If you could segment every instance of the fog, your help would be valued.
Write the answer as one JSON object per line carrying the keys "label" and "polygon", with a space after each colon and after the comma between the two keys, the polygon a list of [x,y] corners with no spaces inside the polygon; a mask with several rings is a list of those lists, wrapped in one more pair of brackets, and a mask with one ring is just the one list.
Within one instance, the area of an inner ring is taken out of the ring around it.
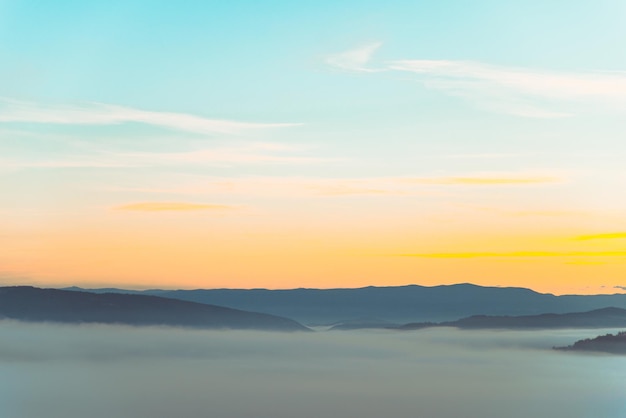
{"label": "fog", "polygon": [[568,345],[577,340],[616,330],[518,331],[463,331],[452,329],[428,329],[408,332],[370,331],[291,333],[186,330],[169,328],[140,328],[117,326],[73,326],[0,322],[0,416],[10,418],[172,418],[201,417],[224,418],[279,418],[514,417],[626,417],[626,357],[569,353],[550,350],[552,345]]}

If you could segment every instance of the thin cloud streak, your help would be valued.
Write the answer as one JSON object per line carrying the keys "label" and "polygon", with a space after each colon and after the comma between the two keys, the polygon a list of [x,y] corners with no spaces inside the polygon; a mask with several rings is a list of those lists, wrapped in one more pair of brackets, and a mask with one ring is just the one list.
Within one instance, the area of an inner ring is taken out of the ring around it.
{"label": "thin cloud streak", "polygon": [[347,196],[370,195],[394,195],[405,194],[399,191],[362,187],[358,187],[342,184],[336,184],[338,185],[316,186],[309,186],[309,189],[313,192],[318,194],[321,196]]}
{"label": "thin cloud streak", "polygon": [[517,217],[578,217],[591,215],[587,212],[574,210],[554,209],[547,209],[543,210],[539,209],[533,210],[514,210],[510,208],[486,207],[482,206],[464,205],[466,208],[483,212],[487,212],[499,215]]}
{"label": "thin cloud streak", "polygon": [[206,204],[179,202],[144,202],[140,203],[135,203],[114,207],[113,210],[120,211],[129,211],[152,212],[175,211],[223,211],[236,209],[236,207],[228,205]]}
{"label": "thin cloud streak", "polygon": [[572,99],[602,97],[623,100],[626,96],[626,73],[595,72],[591,73],[561,73],[510,67],[501,67],[477,62],[440,60],[403,60],[391,62],[388,67],[393,70],[410,72],[438,78],[442,81],[447,81],[451,84],[441,84],[441,88],[470,87],[470,84],[452,84],[456,81],[474,83],[483,82],[504,88],[512,92],[522,93],[534,96],[566,100]]}
{"label": "thin cloud streak", "polygon": [[510,158],[531,157],[537,155],[533,153],[468,153],[464,154],[454,154],[444,155],[440,158],[455,159],[497,159]]}
{"label": "thin cloud streak", "polygon": [[529,210],[527,211],[511,211],[507,213],[512,216],[521,217],[532,217],[536,216],[543,217],[553,217],[576,216],[584,216],[589,215],[589,213],[580,211],[566,210]]}
{"label": "thin cloud streak", "polygon": [[496,66],[477,62],[441,60],[401,60],[388,63],[388,69],[416,74],[420,77],[425,87],[443,91],[448,94],[466,99],[483,108],[524,117],[543,118],[557,118],[571,116],[571,111],[562,109],[566,105],[594,105],[601,104],[620,111],[626,110],[626,73],[608,72],[564,73],[521,68]]}
{"label": "thin cloud streak", "polygon": [[498,177],[494,178],[484,177],[425,177],[407,178],[403,177],[355,178],[255,177],[232,178],[194,176],[175,182],[175,185],[163,184],[111,187],[110,191],[133,192],[150,194],[211,195],[281,196],[318,197],[379,197],[421,195],[435,196],[443,187],[529,187],[557,182],[562,180],[551,177]]}
{"label": "thin cloud streak", "polygon": [[446,185],[463,186],[487,186],[510,185],[535,184],[552,183],[558,182],[559,179],[552,177],[441,177],[437,178],[420,178],[406,179],[405,181],[418,184]]}
{"label": "thin cloud streak", "polygon": [[575,240],[586,240],[609,239],[626,239],[626,232],[619,232],[615,233],[606,233],[600,234],[582,235],[575,238]]}
{"label": "thin cloud streak", "polygon": [[427,253],[401,254],[398,256],[410,257],[433,258],[450,258],[455,259],[478,258],[494,257],[503,258],[513,258],[522,257],[526,258],[543,257],[621,257],[626,256],[626,251],[578,251],[562,252],[540,251],[518,251],[516,252],[476,252],[454,253]]}
{"label": "thin cloud streak", "polygon": [[339,159],[297,156],[289,155],[277,155],[269,152],[273,150],[260,150],[253,145],[249,147],[207,149],[184,152],[162,153],[127,153],[119,154],[120,158],[135,162],[135,164],[152,165],[185,164],[216,163],[312,163],[332,161],[338,161]]}
{"label": "thin cloud streak", "polygon": [[56,160],[52,159],[44,160],[37,159],[29,160],[25,158],[0,158],[1,167],[5,169],[30,169],[99,168],[117,168],[150,167],[174,165],[191,165],[210,164],[219,165],[242,164],[311,164],[338,161],[342,160],[338,158],[310,157],[288,154],[284,152],[295,150],[297,147],[285,147],[278,144],[261,144],[252,143],[234,147],[220,147],[178,152],[126,152],[94,151],[87,155],[80,155],[66,156]]}
{"label": "thin cloud streak", "polygon": [[300,125],[292,123],[254,123],[229,120],[211,119],[183,113],[150,111],[100,103],[88,103],[81,105],[64,105],[54,106],[8,99],[0,99],[0,123],[14,122],[44,124],[81,125],[113,125],[132,122],[145,124],[174,130],[202,134],[236,134],[248,130],[287,127]]}
{"label": "thin cloud streak", "polygon": [[87,158],[78,157],[75,159],[68,159],[45,161],[36,160],[38,161],[10,160],[6,159],[0,160],[0,167],[3,169],[19,170],[20,169],[61,169],[84,168],[92,168],[97,169],[138,167],[138,165],[134,165],[122,162],[109,161]]}

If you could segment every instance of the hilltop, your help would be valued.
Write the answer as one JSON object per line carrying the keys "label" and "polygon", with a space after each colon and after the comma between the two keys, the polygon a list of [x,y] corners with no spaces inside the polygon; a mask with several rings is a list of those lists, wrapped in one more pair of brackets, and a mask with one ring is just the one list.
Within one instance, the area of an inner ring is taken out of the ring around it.
{"label": "hilltop", "polygon": [[307,328],[293,320],[278,316],[217,306],[147,295],[137,295],[117,293],[96,293],[51,289],[44,289],[26,286],[0,287],[0,318],[36,322],[85,323],[103,323],[112,324],[177,326],[212,329],[248,329],[290,331],[305,331]]}

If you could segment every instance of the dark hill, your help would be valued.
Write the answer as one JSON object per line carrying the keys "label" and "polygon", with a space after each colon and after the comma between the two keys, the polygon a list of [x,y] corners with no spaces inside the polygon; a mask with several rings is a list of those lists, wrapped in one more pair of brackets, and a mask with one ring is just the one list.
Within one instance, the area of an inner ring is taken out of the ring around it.
{"label": "dark hill", "polygon": [[626,309],[610,307],[591,311],[560,314],[549,313],[545,314],[524,316],[495,316],[475,315],[455,321],[442,322],[437,324],[411,323],[404,325],[399,329],[419,329],[429,326],[447,326],[465,329],[540,329],[563,328],[616,328],[626,327]]}
{"label": "dark hill", "polygon": [[592,339],[586,339],[577,341],[573,345],[565,347],[554,347],[558,350],[577,351],[582,351],[601,352],[615,354],[626,354],[626,332],[620,332],[614,335],[610,334],[603,335]]}
{"label": "dark hill", "polygon": [[109,323],[135,325],[158,325],[221,329],[248,329],[290,331],[309,330],[293,320],[277,316],[244,311],[217,306],[152,296],[111,293],[96,294],[87,292],[37,288],[26,286],[0,287],[0,318],[26,321],[76,323]]}

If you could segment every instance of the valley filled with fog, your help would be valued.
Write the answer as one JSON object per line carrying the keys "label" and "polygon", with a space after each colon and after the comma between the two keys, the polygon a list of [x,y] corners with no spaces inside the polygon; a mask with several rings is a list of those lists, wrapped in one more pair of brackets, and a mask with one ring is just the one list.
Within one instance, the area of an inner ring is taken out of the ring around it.
{"label": "valley filled with fog", "polygon": [[465,417],[626,417],[626,356],[557,352],[550,348],[616,330],[470,331],[442,328],[406,332],[373,330],[302,333],[235,331],[206,331],[174,328],[35,324],[6,321],[0,323],[0,399],[3,416],[14,418],[108,418],[112,417],[163,418],[177,417],[254,418],[336,418]]}

